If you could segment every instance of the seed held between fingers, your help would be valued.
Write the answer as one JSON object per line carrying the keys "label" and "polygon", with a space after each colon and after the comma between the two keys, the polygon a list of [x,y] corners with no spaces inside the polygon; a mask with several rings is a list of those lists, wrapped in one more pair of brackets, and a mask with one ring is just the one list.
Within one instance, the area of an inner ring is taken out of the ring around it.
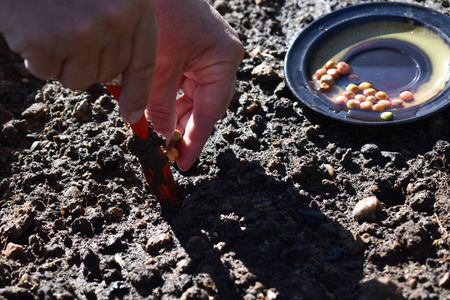
{"label": "seed held between fingers", "polygon": [[168,149],[166,153],[169,161],[172,162],[177,160],[179,156],[179,152],[178,149],[174,148],[169,148],[171,149]]}
{"label": "seed held between fingers", "polygon": [[180,131],[176,129],[175,129],[174,133],[171,139],[172,142],[178,142],[182,139],[182,135]]}

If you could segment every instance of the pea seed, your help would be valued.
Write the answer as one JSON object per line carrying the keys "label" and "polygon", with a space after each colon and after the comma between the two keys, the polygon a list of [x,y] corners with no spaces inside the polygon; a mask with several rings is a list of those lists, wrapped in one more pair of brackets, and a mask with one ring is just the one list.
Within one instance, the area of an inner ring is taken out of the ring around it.
{"label": "pea seed", "polygon": [[335,61],[329,60],[331,61],[326,62],[325,66],[324,66],[326,70],[333,69],[334,67],[334,70],[337,66]]}
{"label": "pea seed", "polygon": [[402,99],[401,99],[395,98],[397,99],[393,99],[391,102],[391,105],[394,107],[399,107],[403,106],[404,103]]}
{"label": "pea seed", "polygon": [[388,100],[389,98],[388,94],[384,91],[378,91],[375,95],[375,97],[379,100]]}
{"label": "pea seed", "polygon": [[356,84],[350,83],[352,84],[348,84],[346,88],[346,90],[351,92],[355,93],[355,94],[359,92],[359,88]]}
{"label": "pea seed", "polygon": [[351,71],[351,69],[349,65],[345,62],[339,62],[337,65],[337,69],[342,76],[349,74]]}
{"label": "pea seed", "polygon": [[348,76],[348,80],[351,82],[354,82],[358,80],[359,78],[360,77],[356,74],[351,74]]}
{"label": "pea seed", "polygon": [[179,156],[179,152],[178,149],[174,148],[169,148],[171,149],[168,149],[166,153],[168,158],[168,160],[172,162],[177,160]]}
{"label": "pea seed", "polygon": [[324,69],[320,69],[316,71],[315,74],[315,78],[318,80],[320,80],[322,76],[326,74],[327,71]]}
{"label": "pea seed", "polygon": [[369,89],[365,89],[363,92],[365,96],[369,96],[374,95],[377,93],[377,90],[373,88],[367,88]]}
{"label": "pea seed", "polygon": [[369,96],[367,96],[365,101],[366,101],[370,102],[374,104],[377,103],[378,100],[377,100],[375,96],[371,95]]}
{"label": "pea seed", "polygon": [[365,101],[360,104],[360,109],[363,110],[372,110],[373,106],[373,103],[371,102]]}
{"label": "pea seed", "polygon": [[359,94],[355,95],[354,99],[359,101],[362,102],[366,100],[366,96],[362,94]]}
{"label": "pea seed", "polygon": [[340,74],[337,69],[329,69],[328,71],[327,69],[327,74],[333,77],[333,79],[338,79],[340,76]]}
{"label": "pea seed", "polygon": [[391,102],[388,100],[380,100],[376,103],[380,104],[384,105],[384,106],[386,109],[390,107],[391,107]]}
{"label": "pea seed", "polygon": [[329,85],[330,86],[334,84],[334,80],[333,77],[327,74],[326,74],[322,76],[320,80],[320,83],[325,83]]}
{"label": "pea seed", "polygon": [[176,129],[175,129],[174,133],[171,139],[172,142],[177,142],[181,140],[182,139],[182,135],[180,131]]}
{"label": "pea seed", "polygon": [[356,109],[360,107],[361,102],[357,100],[353,99],[349,100],[346,104],[347,108],[352,109]]}
{"label": "pea seed", "polygon": [[344,105],[348,102],[348,98],[342,95],[338,95],[335,99],[335,102],[338,104],[342,104]]}
{"label": "pea seed", "polygon": [[377,103],[373,105],[372,110],[382,112],[380,111],[384,111],[386,108],[383,104]]}
{"label": "pea seed", "polygon": [[387,121],[391,120],[393,117],[393,113],[391,112],[384,112],[380,114],[380,118]]}
{"label": "pea seed", "polygon": [[341,92],[340,95],[342,95],[348,98],[349,99],[353,99],[355,97],[355,93],[346,90],[346,91]]}
{"label": "pea seed", "polygon": [[369,88],[373,88],[373,84],[372,84],[368,82],[363,82],[359,84],[359,89],[361,90],[365,90]]}
{"label": "pea seed", "polygon": [[321,83],[318,88],[318,90],[322,92],[326,92],[329,91],[330,87],[329,85],[325,83]]}
{"label": "pea seed", "polygon": [[408,101],[413,100],[414,96],[412,92],[408,91],[403,91],[399,96],[401,100],[406,101]]}

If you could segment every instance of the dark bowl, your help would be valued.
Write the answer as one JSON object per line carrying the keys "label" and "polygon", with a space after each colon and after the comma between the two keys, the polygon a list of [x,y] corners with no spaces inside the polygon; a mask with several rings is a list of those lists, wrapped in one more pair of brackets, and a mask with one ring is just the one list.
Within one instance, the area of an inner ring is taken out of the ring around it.
{"label": "dark bowl", "polygon": [[[365,125],[387,125],[411,122],[427,117],[450,106],[450,19],[442,13],[416,5],[391,2],[377,2],[350,6],[330,13],[318,19],[301,31],[288,50],[285,61],[285,74],[287,84],[296,98],[309,108],[323,115],[343,122]],[[370,81],[376,89],[386,91],[392,98],[397,97],[401,91],[408,90],[414,93],[415,97],[414,101],[405,103],[402,108],[390,108],[394,115],[393,120],[387,121],[380,118],[380,112],[353,110],[333,102],[333,98],[349,83],[354,82]],[[341,76],[331,90],[325,93],[318,91],[314,76],[315,70],[321,68],[329,59],[348,62],[355,76]]]}

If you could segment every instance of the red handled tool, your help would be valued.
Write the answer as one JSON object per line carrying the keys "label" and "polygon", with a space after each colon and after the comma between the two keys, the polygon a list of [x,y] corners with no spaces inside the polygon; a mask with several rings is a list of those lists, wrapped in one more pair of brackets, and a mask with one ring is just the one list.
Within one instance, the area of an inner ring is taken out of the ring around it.
{"label": "red handled tool", "polygon": [[[169,203],[173,205],[177,202],[177,195],[175,183],[168,160],[161,147],[159,146],[152,145],[153,147],[148,146],[140,156],[138,153],[138,157],[141,163],[145,177],[152,191],[156,196],[160,202],[164,204]],[[138,122],[132,125],[131,126],[133,134],[137,137],[147,142],[149,137],[149,124],[144,114],[143,114]],[[110,94],[119,101],[122,87],[119,85],[113,85],[107,84],[106,87]],[[156,147],[157,150],[153,149]]]}

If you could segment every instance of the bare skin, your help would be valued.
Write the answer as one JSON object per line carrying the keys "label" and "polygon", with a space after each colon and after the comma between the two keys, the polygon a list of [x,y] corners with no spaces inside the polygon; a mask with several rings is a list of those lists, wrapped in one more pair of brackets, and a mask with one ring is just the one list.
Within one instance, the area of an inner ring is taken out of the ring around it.
{"label": "bare skin", "polygon": [[[234,31],[204,0],[125,0],[37,0],[33,1],[15,0],[2,0],[0,7],[0,28],[11,49],[23,57],[30,72],[36,76],[45,79],[53,78],[72,89],[85,89],[92,83],[109,81],[122,73],[122,92],[120,104],[121,117],[127,122],[135,123],[145,110],[147,118],[151,120],[156,130],[161,132],[169,141],[176,127],[184,134],[177,146],[181,152],[176,164],[183,170],[189,169],[198,157],[217,120],[223,116],[234,92],[236,71],[245,52]],[[185,94],[176,100],[176,95],[181,87]]]}
{"label": "bare skin", "polygon": [[[149,119],[153,122],[155,129],[163,133],[166,138],[170,138],[176,127],[184,136],[177,146],[180,153],[177,163],[180,169],[188,170],[198,157],[217,120],[224,116],[234,93],[236,78],[236,72],[244,54],[244,49],[233,29],[206,2],[197,0],[183,0],[182,5],[176,0],[155,0],[159,30],[160,45],[158,50],[155,74],[150,102],[146,112]],[[181,87],[184,94],[176,100],[176,93]]]}

